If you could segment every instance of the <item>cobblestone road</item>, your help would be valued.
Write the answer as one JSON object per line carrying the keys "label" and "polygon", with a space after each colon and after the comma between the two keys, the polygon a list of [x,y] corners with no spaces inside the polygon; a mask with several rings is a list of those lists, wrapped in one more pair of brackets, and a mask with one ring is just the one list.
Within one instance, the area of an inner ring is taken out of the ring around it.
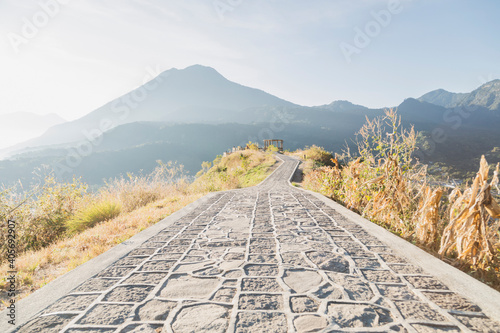
{"label": "cobblestone road", "polygon": [[311,194],[290,186],[287,181],[295,168],[297,161],[283,155],[285,162],[264,183],[252,188],[219,193],[100,273],[78,287],[20,328],[20,332],[303,332],[500,332],[499,324],[485,316],[481,309],[447,287],[427,272],[395,254],[388,246]]}

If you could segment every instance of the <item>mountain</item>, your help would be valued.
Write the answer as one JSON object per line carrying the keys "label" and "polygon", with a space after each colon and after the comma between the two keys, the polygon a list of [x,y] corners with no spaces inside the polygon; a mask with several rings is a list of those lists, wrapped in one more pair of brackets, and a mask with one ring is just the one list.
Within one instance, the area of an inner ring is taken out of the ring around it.
{"label": "mountain", "polygon": [[500,111],[500,80],[493,80],[483,85],[469,94],[466,98],[460,105],[478,106],[492,110],[496,110]]}
{"label": "mountain", "polygon": [[458,106],[475,107],[473,106],[480,107],[491,110],[500,110],[500,80],[497,79],[486,83],[470,93],[454,93],[441,89],[435,90],[421,96],[418,100],[448,108],[453,108]]}
{"label": "mountain", "polygon": [[11,151],[31,149],[35,147],[67,143],[85,140],[118,125],[140,121],[159,121],[173,123],[226,123],[230,117],[232,121],[251,122],[246,118],[245,110],[260,107],[294,107],[294,104],[278,98],[261,90],[251,88],[229,81],[212,68],[199,65],[193,65],[182,70],[171,69],[164,72],[149,82],[93,111],[83,117],[60,126],[55,126],[39,137],[12,147]]}
{"label": "mountain", "polygon": [[455,93],[449,92],[443,89],[438,89],[425,94],[417,99],[420,101],[425,102],[444,107],[449,108],[454,107],[462,102],[468,94],[464,93]]}
{"label": "mountain", "polygon": [[348,101],[342,100],[338,100],[326,105],[320,106],[320,108],[327,109],[335,112],[338,111],[363,111],[368,110],[368,108],[363,106],[354,104]]}
{"label": "mountain", "polygon": [[54,113],[43,115],[27,112],[15,112],[12,113],[0,115],[0,148],[5,148],[13,145],[19,142],[27,140],[42,134],[49,128],[55,125],[66,122],[66,120]]}
{"label": "mountain", "polygon": [[[81,176],[85,182],[98,185],[105,179],[129,172],[151,172],[157,160],[180,162],[193,175],[198,171],[201,163],[211,159],[233,146],[243,146],[249,141],[262,143],[264,139],[278,138],[285,140],[285,149],[292,150],[314,144],[339,153],[348,145],[352,152],[356,151],[354,145],[355,135],[365,121],[384,114],[384,109],[372,109],[341,100],[326,105],[307,107],[294,104],[257,89],[249,88],[227,80],[212,68],[196,65],[182,70],[172,69],[164,72],[153,80],[77,120],[52,127],[40,137],[10,148],[10,158],[0,162],[0,183],[8,184],[18,180],[29,181],[34,168],[46,165],[55,170],[62,180],[70,180],[74,176]],[[496,112],[500,91],[497,79],[467,94],[455,94],[441,90],[428,93],[418,99],[407,98],[397,107],[404,129],[413,126],[420,132],[418,145],[421,161],[432,165],[443,164],[462,174],[476,171],[476,157],[498,151],[495,146],[500,140],[500,112]],[[476,106],[472,108],[452,108],[460,103]]]}

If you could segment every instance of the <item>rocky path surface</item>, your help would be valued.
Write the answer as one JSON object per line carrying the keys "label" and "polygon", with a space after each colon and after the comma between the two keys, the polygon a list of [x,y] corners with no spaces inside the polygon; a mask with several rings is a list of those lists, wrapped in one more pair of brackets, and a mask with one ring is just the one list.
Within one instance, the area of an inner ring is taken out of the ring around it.
{"label": "rocky path surface", "polygon": [[453,291],[431,274],[393,251],[389,246],[312,194],[289,185],[288,180],[296,167],[297,161],[283,155],[284,163],[262,184],[251,188],[218,193],[95,276],[89,279],[40,313],[20,328],[20,332],[324,332],[500,332],[499,323],[485,315],[480,307]]}

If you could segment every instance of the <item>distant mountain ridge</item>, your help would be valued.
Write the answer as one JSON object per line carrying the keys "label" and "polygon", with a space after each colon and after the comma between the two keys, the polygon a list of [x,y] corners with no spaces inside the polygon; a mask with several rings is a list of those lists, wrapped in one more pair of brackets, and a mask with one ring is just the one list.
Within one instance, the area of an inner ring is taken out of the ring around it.
{"label": "distant mountain ridge", "polygon": [[[248,141],[259,142],[267,138],[280,138],[285,140],[285,148],[291,150],[314,144],[320,145],[331,151],[340,152],[348,144],[352,144],[355,134],[365,121],[384,114],[384,109],[372,109],[343,100],[335,101],[327,105],[308,107],[294,104],[257,89],[246,87],[226,79],[213,68],[197,65],[181,69],[169,69],[144,85],[112,101],[77,120],[54,126],[41,136],[0,152],[11,154],[8,160],[0,160],[0,183],[29,178],[33,169],[43,164],[48,166],[61,165],[67,169],[63,177],[82,176],[85,181],[98,185],[104,178],[114,177],[121,173],[153,170],[156,160],[175,160],[184,165],[194,175],[202,162],[210,159],[235,145],[245,145]],[[423,162],[438,162],[460,164],[463,169],[468,168],[469,160],[476,167],[473,157],[490,152],[500,140],[500,112],[496,112],[500,98],[500,80],[494,80],[469,93],[456,94],[440,89],[424,95],[418,99],[407,98],[397,107],[404,129],[413,126],[420,132],[419,141],[423,148]],[[463,103],[477,106],[472,113],[452,108]]]}
{"label": "distant mountain ridge", "polygon": [[296,105],[258,89],[246,87],[228,80],[212,68],[199,65],[194,65],[181,70],[173,69],[165,71],[149,82],[138,88],[116,99],[80,118],[60,126],[54,126],[42,136],[14,146],[11,150],[20,150],[27,147],[34,147],[74,142],[87,139],[91,132],[101,131],[103,122],[107,122],[106,129],[127,123],[139,121],[159,121],[175,123],[205,122],[210,123],[219,123],[239,112],[256,107],[292,107]]}
{"label": "distant mountain ridge", "polygon": [[477,106],[496,111],[500,109],[500,80],[497,79],[486,83],[480,86],[480,87],[469,93],[455,93],[449,92],[443,89],[434,90],[421,96],[418,100],[441,106],[448,108],[453,108],[459,106]]}

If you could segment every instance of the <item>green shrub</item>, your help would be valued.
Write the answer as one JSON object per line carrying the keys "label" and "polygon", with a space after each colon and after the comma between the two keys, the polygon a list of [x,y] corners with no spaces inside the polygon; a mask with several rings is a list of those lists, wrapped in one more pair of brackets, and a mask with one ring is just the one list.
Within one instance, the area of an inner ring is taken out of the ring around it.
{"label": "green shrub", "polygon": [[121,205],[117,202],[113,200],[108,200],[104,199],[94,202],[91,204],[76,212],[73,217],[66,221],[66,226],[69,233],[73,233],[80,232],[84,230],[92,227],[99,223],[113,218],[119,215],[121,211]]}

